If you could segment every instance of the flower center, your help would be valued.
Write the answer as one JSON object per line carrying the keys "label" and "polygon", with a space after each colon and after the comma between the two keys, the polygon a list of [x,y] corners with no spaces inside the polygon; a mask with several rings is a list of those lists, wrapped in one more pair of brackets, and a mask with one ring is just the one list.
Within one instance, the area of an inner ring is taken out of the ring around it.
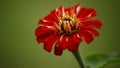
{"label": "flower center", "polygon": [[78,28],[76,26],[75,18],[68,16],[67,16],[63,17],[63,18],[59,20],[59,25],[58,25],[60,28],[59,34],[70,35],[78,31]]}

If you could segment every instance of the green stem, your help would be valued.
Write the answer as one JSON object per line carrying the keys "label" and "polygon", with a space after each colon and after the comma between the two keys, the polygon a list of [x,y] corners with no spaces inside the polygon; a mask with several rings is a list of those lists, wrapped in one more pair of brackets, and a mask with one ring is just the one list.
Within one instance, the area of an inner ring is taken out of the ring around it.
{"label": "green stem", "polygon": [[79,52],[78,51],[76,52],[72,52],[79,64],[81,68],[85,68],[84,64],[81,57]]}

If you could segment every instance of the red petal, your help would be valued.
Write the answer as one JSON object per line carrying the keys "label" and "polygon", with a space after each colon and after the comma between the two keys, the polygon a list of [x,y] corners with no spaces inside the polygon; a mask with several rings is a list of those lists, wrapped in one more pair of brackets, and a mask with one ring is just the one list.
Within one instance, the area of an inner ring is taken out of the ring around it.
{"label": "red petal", "polygon": [[56,22],[56,20],[50,15],[49,15],[44,18],[42,19],[52,22]]}
{"label": "red petal", "polygon": [[63,51],[64,50],[60,48],[62,47],[58,47],[57,44],[54,49],[54,54],[59,56],[62,55]]}
{"label": "red petal", "polygon": [[55,35],[51,35],[51,38],[50,36],[44,44],[44,49],[49,52],[52,50],[52,47],[55,42],[55,40],[56,42],[59,37],[60,36],[58,36],[54,34]]}
{"label": "red petal", "polygon": [[50,38],[56,33],[52,32],[46,33],[48,32],[45,33],[37,36],[36,35],[36,39],[38,43],[38,44],[43,42],[47,42],[49,39]]}
{"label": "red petal", "polygon": [[35,32],[36,39],[38,43],[38,44],[43,42],[47,41],[48,38],[53,34],[54,34],[55,30],[51,27],[52,28],[45,26],[40,26],[42,27],[38,27]]}
{"label": "red petal", "polygon": [[58,18],[56,14],[56,10],[52,10],[49,15],[48,15],[39,21],[38,24],[48,25],[51,26],[49,25],[54,25],[54,23],[58,23]]}
{"label": "red petal", "polygon": [[55,28],[51,26],[42,26],[38,27],[35,31],[35,36],[40,36],[41,34],[41,36],[46,34],[53,33],[55,32]]}
{"label": "red petal", "polygon": [[73,38],[76,43],[82,42],[82,40],[79,35],[80,34],[75,33],[77,34],[73,34]]}
{"label": "red petal", "polygon": [[81,28],[96,28],[100,29],[102,25],[102,22],[99,20],[93,20],[91,21],[83,22],[83,27]]}
{"label": "red petal", "polygon": [[99,36],[99,34],[96,30],[92,29],[87,28],[89,29],[85,29],[81,30],[84,31],[94,35],[95,36]]}
{"label": "red petal", "polygon": [[78,14],[77,17],[82,21],[83,21],[87,20],[96,16],[96,11],[94,9],[90,8],[82,8]]}
{"label": "red petal", "polygon": [[54,26],[54,23],[58,22],[52,17],[53,16],[48,15],[44,18],[39,20],[38,24],[41,24],[50,26]]}
{"label": "red petal", "polygon": [[66,49],[68,45],[67,44],[67,37],[65,36],[61,36],[58,41],[57,44],[58,47],[59,45],[62,49]]}
{"label": "red petal", "polygon": [[73,52],[76,52],[78,49],[78,43],[75,43],[72,36],[68,36],[68,49]]}
{"label": "red petal", "polygon": [[71,8],[69,7],[64,9],[65,13],[66,13],[71,16]]}
{"label": "red petal", "polygon": [[50,34],[50,33],[43,36],[38,36],[36,39],[38,43],[38,44],[44,42],[46,42],[47,41],[49,37],[52,37],[50,36],[54,33]]}
{"label": "red petal", "polygon": [[80,31],[79,33],[81,37],[82,36],[86,42],[86,43],[90,44],[89,43],[93,41],[93,36],[89,33],[84,31]]}
{"label": "red petal", "polygon": [[53,19],[54,17],[54,20],[58,21],[58,19],[56,13],[56,9],[54,9],[54,10],[50,12],[50,15]]}
{"label": "red petal", "polygon": [[60,6],[60,7],[56,9],[56,13],[58,17],[62,17],[62,16],[64,12],[64,7]]}
{"label": "red petal", "polygon": [[78,4],[73,7],[72,6],[72,10],[76,13],[74,14],[78,14],[80,10],[82,7],[82,5]]}

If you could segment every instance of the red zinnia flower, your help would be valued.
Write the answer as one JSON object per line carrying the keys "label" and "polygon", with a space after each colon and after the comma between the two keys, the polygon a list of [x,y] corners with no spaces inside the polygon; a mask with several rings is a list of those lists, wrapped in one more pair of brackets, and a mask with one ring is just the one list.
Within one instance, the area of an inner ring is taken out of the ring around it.
{"label": "red zinnia flower", "polygon": [[95,17],[96,15],[96,11],[92,8],[85,8],[78,4],[79,5],[73,6],[75,7],[70,7],[66,8],[62,7],[62,6],[51,11],[50,14],[49,14],[45,17],[44,18],[39,20],[38,25],[39,23],[39,27],[36,29],[35,33],[36,39],[38,43],[44,43],[44,49],[49,52],[51,51],[53,46],[54,46],[54,51],[55,55],[61,55],[63,51],[63,50],[67,49],[73,52],[76,52],[78,50],[78,46],[80,42],[82,42],[83,38],[86,42],[87,43],[91,43],[89,42],[93,41],[93,35],[95,36],[99,36],[99,33],[95,30],[96,28],[99,29],[101,28],[102,24],[100,20],[90,20],[90,19]]}

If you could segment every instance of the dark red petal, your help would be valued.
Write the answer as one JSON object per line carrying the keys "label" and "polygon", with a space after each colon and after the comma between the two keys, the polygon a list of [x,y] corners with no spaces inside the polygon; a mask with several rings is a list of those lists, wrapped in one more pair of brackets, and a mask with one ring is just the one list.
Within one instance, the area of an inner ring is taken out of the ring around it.
{"label": "dark red petal", "polygon": [[52,38],[50,37],[56,33],[50,32],[49,34],[47,33],[42,35],[36,36],[36,39],[39,45],[39,43],[47,42],[49,39],[50,38]]}
{"label": "dark red petal", "polygon": [[65,36],[61,36],[58,41],[57,44],[57,46],[61,47],[61,49],[66,49],[68,45],[67,44],[67,37]]}
{"label": "dark red petal", "polygon": [[79,49],[78,48],[79,43],[75,43],[72,36],[68,36],[68,49],[73,52],[75,52]]}
{"label": "dark red petal", "polygon": [[94,35],[95,36],[99,36],[99,33],[94,29],[86,28],[88,29],[84,29],[81,31],[84,31]]}
{"label": "dark red petal", "polygon": [[94,9],[90,8],[82,8],[78,14],[77,17],[82,21],[84,21],[92,18],[96,16],[96,11]]}
{"label": "dark red petal", "polygon": [[82,40],[79,35],[80,34],[75,33],[77,34],[73,34],[73,38],[76,43],[82,42]]}
{"label": "dark red petal", "polygon": [[54,54],[59,56],[62,55],[63,51],[63,49],[60,49],[62,48],[56,45],[54,49]]}
{"label": "dark red petal", "polygon": [[47,38],[40,39],[42,38],[36,37],[37,43],[39,44],[45,41],[46,39]]}
{"label": "dark red petal", "polygon": [[46,34],[41,36],[36,37],[36,39],[38,43],[38,44],[48,41],[48,38],[52,36],[50,35],[53,35],[53,33],[48,33],[50,34]]}
{"label": "dark red petal", "polygon": [[39,36],[42,35],[40,36],[51,33],[52,31],[54,33],[55,32],[55,28],[51,26],[42,26],[38,27],[35,31],[35,36]]}
{"label": "dark red petal", "polygon": [[92,21],[83,22],[83,24],[82,28],[96,28],[100,29],[102,25],[102,22],[99,20],[90,20]]}
{"label": "dark red petal", "polygon": [[44,49],[49,52],[52,50],[52,47],[59,37],[60,36],[58,36],[54,34],[52,35],[50,35],[52,36],[48,38],[46,42],[44,42]]}
{"label": "dark red petal", "polygon": [[93,41],[93,36],[89,33],[84,31],[80,31],[79,33],[81,37],[82,36],[86,42],[86,43],[90,44],[89,43]]}

